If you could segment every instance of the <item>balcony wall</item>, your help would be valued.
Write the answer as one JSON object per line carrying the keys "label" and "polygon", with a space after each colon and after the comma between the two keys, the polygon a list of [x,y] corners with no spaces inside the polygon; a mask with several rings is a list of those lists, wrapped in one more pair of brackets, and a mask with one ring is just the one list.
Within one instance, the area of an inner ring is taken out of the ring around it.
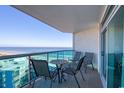
{"label": "balcony wall", "polygon": [[98,26],[94,26],[94,27],[89,28],[81,31],[79,32],[74,33],[73,36],[73,45],[74,49],[78,51],[82,51],[83,53],[88,52],[93,52],[95,55],[93,62],[95,67],[96,68],[100,67],[98,66],[99,64],[98,59],[99,61],[99,27]]}

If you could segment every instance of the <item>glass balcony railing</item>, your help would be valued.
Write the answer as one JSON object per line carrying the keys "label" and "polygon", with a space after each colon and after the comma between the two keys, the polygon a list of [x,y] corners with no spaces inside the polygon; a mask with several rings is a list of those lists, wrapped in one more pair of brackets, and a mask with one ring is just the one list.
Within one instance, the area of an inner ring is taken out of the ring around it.
{"label": "glass balcony railing", "polygon": [[[29,60],[29,58],[38,59],[47,60],[49,62],[52,60],[59,59],[72,59],[74,51],[72,50],[64,50],[62,51],[45,52],[40,53],[24,54],[15,55],[1,56],[0,59],[0,88],[11,88],[22,87],[28,84],[30,84],[31,80],[33,80],[35,77],[35,73],[33,68]],[[49,63],[50,67],[51,66],[55,66],[54,65]]]}

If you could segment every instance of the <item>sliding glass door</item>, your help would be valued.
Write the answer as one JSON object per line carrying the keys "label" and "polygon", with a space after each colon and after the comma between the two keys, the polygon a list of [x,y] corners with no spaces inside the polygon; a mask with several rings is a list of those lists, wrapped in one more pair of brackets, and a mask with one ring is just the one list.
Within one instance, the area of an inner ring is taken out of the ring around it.
{"label": "sliding glass door", "polygon": [[102,39],[103,37],[102,43],[103,41],[102,47],[103,51],[102,54],[103,52],[102,59],[103,57],[102,62],[102,69],[103,67],[102,72],[104,77],[107,81],[107,87],[124,87],[124,6],[121,6],[112,19],[107,26],[105,30],[107,30],[102,33]]}

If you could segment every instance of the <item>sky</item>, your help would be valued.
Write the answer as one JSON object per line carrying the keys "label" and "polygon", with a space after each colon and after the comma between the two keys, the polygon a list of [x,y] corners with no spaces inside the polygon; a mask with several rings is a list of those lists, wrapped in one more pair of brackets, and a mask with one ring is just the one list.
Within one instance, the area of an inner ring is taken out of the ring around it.
{"label": "sky", "polygon": [[54,28],[49,26],[38,20],[22,12],[10,6],[2,5],[0,5],[0,47],[72,47],[72,34],[70,33],[64,33],[55,29]]}

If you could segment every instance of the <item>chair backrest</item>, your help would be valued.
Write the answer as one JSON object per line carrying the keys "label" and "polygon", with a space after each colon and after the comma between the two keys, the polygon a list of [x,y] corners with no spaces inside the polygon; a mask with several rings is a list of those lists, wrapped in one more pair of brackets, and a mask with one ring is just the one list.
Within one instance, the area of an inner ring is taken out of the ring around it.
{"label": "chair backrest", "polygon": [[50,77],[50,72],[48,66],[48,62],[45,60],[38,60],[30,59],[30,61],[31,61],[36,74],[36,76],[43,76]]}
{"label": "chair backrest", "polygon": [[77,66],[76,71],[79,71],[81,67],[83,62],[84,62],[85,56],[81,58],[80,59]]}
{"label": "chair backrest", "polygon": [[91,64],[93,60],[94,53],[86,52],[85,51],[85,55],[84,64]]}
{"label": "chair backrest", "polygon": [[81,54],[81,52],[75,52],[73,59],[74,60],[80,60]]}

